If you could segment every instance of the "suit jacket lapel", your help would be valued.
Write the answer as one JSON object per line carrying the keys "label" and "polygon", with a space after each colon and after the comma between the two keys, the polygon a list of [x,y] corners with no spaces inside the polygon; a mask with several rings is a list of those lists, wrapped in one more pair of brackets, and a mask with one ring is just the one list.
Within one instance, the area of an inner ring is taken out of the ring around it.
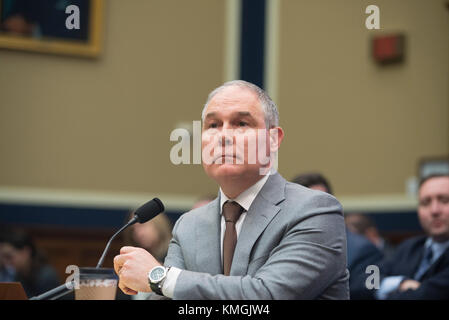
{"label": "suit jacket lapel", "polygon": [[410,254],[407,256],[408,260],[406,264],[403,265],[406,270],[405,274],[409,274],[412,280],[420,265],[423,258],[424,252],[424,244],[426,240],[426,237],[422,237],[416,244],[416,249],[415,254]]}
{"label": "suit jacket lapel", "polygon": [[277,173],[274,174],[270,176],[265,184],[253,202],[247,213],[247,215],[243,223],[239,236],[235,250],[230,275],[244,275],[246,274],[252,249],[256,241],[271,221],[281,209],[276,205],[285,199],[284,192],[286,181]]}
{"label": "suit jacket lapel", "polygon": [[427,278],[427,276],[435,274],[435,270],[440,267],[440,264],[444,262],[443,261],[449,257],[449,248],[448,248],[438,258],[433,264],[429,266],[429,267],[423,275],[421,276],[420,281],[421,281],[425,278]]}
{"label": "suit jacket lapel", "polygon": [[203,213],[198,219],[195,229],[196,253],[196,258],[197,270],[200,272],[205,272],[214,275],[223,273],[222,269],[221,256],[220,234],[221,227],[220,222],[220,210],[219,212],[220,196],[211,203],[205,206]]}

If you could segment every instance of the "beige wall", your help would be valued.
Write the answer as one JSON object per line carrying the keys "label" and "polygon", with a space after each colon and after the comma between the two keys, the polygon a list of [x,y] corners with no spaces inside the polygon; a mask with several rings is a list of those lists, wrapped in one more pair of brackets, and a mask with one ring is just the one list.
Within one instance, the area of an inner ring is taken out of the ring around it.
{"label": "beige wall", "polygon": [[0,171],[0,185],[139,192],[188,193],[200,193],[215,185],[207,179],[200,166],[173,166],[169,160],[169,150],[174,143],[169,141],[170,133],[178,122],[200,119],[200,113],[208,92],[223,81],[224,27],[224,2],[219,0],[161,1],[136,0],[130,1],[106,1],[104,53],[98,60],[91,60],[18,52],[0,51],[0,85],[1,91],[0,144],[2,157]]}
{"label": "beige wall", "polygon": [[[178,122],[197,120],[208,92],[223,81],[225,64],[225,3],[221,0],[158,1],[140,0],[126,1],[106,0],[104,52],[99,59],[92,60],[0,50],[0,186],[7,186],[101,191],[145,192],[196,196],[216,192],[216,185],[207,178],[200,165],[176,166],[169,161],[169,152],[174,143],[169,141],[169,135]],[[423,156],[449,153],[448,71],[449,57],[449,18],[443,0],[421,1],[376,1],[381,10],[382,31],[399,30],[407,35],[407,61],[403,65],[384,68],[377,67],[369,57],[370,38],[375,32],[366,30],[364,9],[372,2],[355,0],[347,1],[280,0],[278,103],[286,137],[280,153],[280,172],[287,178],[306,170],[320,170],[330,178],[338,195],[351,195],[404,192],[405,179],[415,174],[417,160]]]}
{"label": "beige wall", "polygon": [[[368,1],[350,0],[346,1],[280,0],[280,6],[279,93],[279,106],[282,123],[287,133],[282,150],[280,161],[281,171],[289,178],[300,172],[312,170],[322,171],[329,177],[338,195],[393,193],[405,192],[405,182],[407,178],[416,174],[418,160],[422,157],[449,154],[449,103],[448,99],[449,43],[449,13],[443,0],[421,1]],[[406,62],[401,65],[381,68],[375,65],[370,55],[370,38],[378,32],[365,29],[365,7],[374,3],[380,7],[381,32],[401,31],[406,34]]]}

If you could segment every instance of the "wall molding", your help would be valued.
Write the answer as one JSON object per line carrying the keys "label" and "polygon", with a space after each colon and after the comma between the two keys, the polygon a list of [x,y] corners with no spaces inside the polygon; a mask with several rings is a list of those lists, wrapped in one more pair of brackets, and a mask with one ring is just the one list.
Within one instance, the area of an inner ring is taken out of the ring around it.
{"label": "wall molding", "polygon": [[40,205],[44,206],[90,208],[121,209],[134,209],[155,197],[161,198],[167,211],[185,211],[192,207],[192,206],[198,198],[191,196],[145,193],[116,192],[110,191],[89,191],[81,190],[59,189],[36,188],[0,186],[0,203],[9,204],[32,205]]}
{"label": "wall molding", "polygon": [[[163,202],[168,211],[188,211],[199,197],[194,196],[171,194],[137,193],[125,192],[78,190],[4,186],[0,186],[0,203],[9,204],[32,205],[56,206],[89,208],[133,209],[155,197],[159,197]],[[338,197],[346,212],[353,212],[357,211],[374,213],[379,212],[405,212],[416,211],[418,202],[416,198],[401,194],[373,194],[371,195],[358,195]]]}

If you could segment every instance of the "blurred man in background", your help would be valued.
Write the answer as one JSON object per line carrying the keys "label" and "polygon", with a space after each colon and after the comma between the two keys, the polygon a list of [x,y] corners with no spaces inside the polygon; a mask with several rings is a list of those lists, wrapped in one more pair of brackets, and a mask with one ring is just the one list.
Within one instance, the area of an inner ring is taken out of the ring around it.
{"label": "blurred man in background", "polygon": [[345,222],[348,229],[352,232],[361,235],[365,237],[375,245],[384,255],[384,260],[392,256],[394,252],[395,248],[385,239],[381,235],[376,225],[373,220],[365,214],[355,213],[345,214]]}
{"label": "blurred man in background", "polygon": [[405,241],[398,247],[394,256],[380,265],[381,278],[380,289],[375,292],[376,299],[449,299],[449,175],[433,175],[423,179],[420,184],[419,191],[419,198],[418,215],[420,223],[426,235],[412,238]]}
{"label": "blurred man in background", "polygon": [[33,241],[26,233],[19,231],[9,231],[1,237],[0,246],[0,260],[7,266],[12,267],[15,271],[14,282],[21,282],[28,297],[36,296],[42,293],[60,285],[60,280],[54,268],[49,265],[43,255],[37,249]]}
{"label": "blurred man in background", "polygon": [[6,228],[7,227],[0,227],[0,282],[13,282],[15,278],[15,272],[16,274],[14,267],[7,261],[2,253],[2,243],[6,242],[8,232]]}

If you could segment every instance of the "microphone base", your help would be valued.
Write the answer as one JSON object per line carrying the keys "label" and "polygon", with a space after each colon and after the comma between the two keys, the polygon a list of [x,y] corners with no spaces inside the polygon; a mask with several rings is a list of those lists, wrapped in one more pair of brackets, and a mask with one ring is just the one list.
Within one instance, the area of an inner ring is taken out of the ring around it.
{"label": "microphone base", "polygon": [[[28,300],[55,300],[70,293],[74,291],[73,287],[74,283],[70,283],[64,284],[48,291],[40,295],[31,298]],[[72,286],[72,288],[69,287]]]}

